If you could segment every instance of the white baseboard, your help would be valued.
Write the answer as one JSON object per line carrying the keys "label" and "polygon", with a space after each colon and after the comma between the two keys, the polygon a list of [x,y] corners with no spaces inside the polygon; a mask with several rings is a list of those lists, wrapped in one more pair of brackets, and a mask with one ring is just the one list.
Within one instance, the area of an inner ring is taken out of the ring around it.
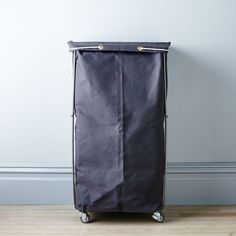
{"label": "white baseboard", "polygon": [[[197,205],[202,204],[236,204],[236,163],[231,162],[209,163],[168,163],[167,167],[166,182],[166,204],[193,204]],[[0,204],[72,204],[72,180],[71,167],[51,166],[44,164],[37,165],[23,164],[0,164]]]}

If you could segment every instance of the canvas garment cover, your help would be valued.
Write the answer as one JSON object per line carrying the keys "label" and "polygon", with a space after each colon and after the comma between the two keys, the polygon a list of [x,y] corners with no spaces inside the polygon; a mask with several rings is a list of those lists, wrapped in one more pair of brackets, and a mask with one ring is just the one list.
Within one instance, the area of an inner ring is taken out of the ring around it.
{"label": "canvas garment cover", "polygon": [[85,49],[87,47],[100,44],[95,42],[87,43],[69,42],[69,47],[85,47],[75,52],[76,61],[75,68],[76,77],[75,86],[75,112],[76,116],[75,135],[75,162],[76,184],[75,188],[76,208],[83,212],[91,211],[98,212],[153,212],[162,207],[163,191],[163,178],[165,167],[164,142],[164,130],[163,126],[165,109],[163,65],[163,52],[157,51],[145,51],[140,53],[137,49],[138,45],[154,48],[168,48],[171,43],[102,43],[104,49]]}

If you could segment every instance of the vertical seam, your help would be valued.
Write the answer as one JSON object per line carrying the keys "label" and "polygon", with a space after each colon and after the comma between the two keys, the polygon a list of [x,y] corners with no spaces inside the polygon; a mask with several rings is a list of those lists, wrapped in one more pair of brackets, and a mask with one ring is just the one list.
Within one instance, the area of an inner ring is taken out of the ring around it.
{"label": "vertical seam", "polygon": [[121,53],[121,122],[122,128],[121,126],[122,131],[121,133],[122,141],[121,139],[122,149],[122,165],[123,163],[122,169],[123,171],[122,175],[123,174],[122,178],[124,181],[124,88],[123,71],[123,53]]}
{"label": "vertical seam", "polygon": [[119,52],[119,119],[118,124],[119,142],[119,152],[120,150],[119,157],[121,159],[123,159],[124,155],[123,150],[123,68],[122,70],[123,65],[122,58],[122,54],[123,53]]}
{"label": "vertical seam", "polygon": [[119,90],[119,118],[118,127],[119,145],[119,162],[121,166],[122,170],[122,182],[120,183],[119,190],[119,198],[118,205],[119,211],[122,211],[122,205],[121,201],[122,197],[122,186],[124,178],[124,146],[123,127],[123,56],[122,52],[118,52],[119,58],[119,86],[118,84]]}

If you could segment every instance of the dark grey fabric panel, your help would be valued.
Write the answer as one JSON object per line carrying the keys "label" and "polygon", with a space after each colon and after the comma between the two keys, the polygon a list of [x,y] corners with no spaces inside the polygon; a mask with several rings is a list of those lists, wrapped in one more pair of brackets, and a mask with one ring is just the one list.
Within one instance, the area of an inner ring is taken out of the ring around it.
{"label": "dark grey fabric panel", "polygon": [[164,93],[162,63],[162,58],[160,53],[142,55],[135,53],[128,54],[123,55],[124,96],[124,132],[125,156],[124,161],[125,179],[123,191],[128,197],[123,197],[123,205],[127,211],[150,212],[160,209],[162,202],[162,185],[164,169],[164,154],[163,131],[164,109]]}
{"label": "dark grey fabric panel", "polygon": [[89,52],[78,52],[77,56],[75,105],[77,118],[76,121],[76,133],[75,137],[76,143],[76,151],[77,199],[78,208],[84,211],[92,210],[97,211],[100,209],[104,211],[108,210],[117,209],[118,194],[116,190],[123,180],[123,160],[119,160],[118,153],[118,108],[119,96],[118,91],[119,75],[118,71],[119,67],[119,56],[115,53]]}
{"label": "dark grey fabric panel", "polygon": [[[162,53],[158,52],[154,53],[143,53],[119,49],[131,44],[111,43],[114,47],[106,51],[76,51],[76,76],[75,99],[76,123],[75,131],[76,161],[75,165],[76,173],[76,206],[81,211],[91,211],[100,212],[105,211],[140,212],[152,212],[162,207],[163,189],[163,179],[165,163],[164,150],[164,132],[163,128],[164,114],[164,86]],[[168,48],[169,44],[161,43]]]}

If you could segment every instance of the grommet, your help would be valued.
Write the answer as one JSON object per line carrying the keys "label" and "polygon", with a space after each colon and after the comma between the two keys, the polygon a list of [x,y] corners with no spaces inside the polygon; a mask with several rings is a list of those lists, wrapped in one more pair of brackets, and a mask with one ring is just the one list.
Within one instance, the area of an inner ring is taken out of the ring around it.
{"label": "grommet", "polygon": [[141,46],[139,46],[137,47],[138,51],[142,51],[143,49],[143,47]]}
{"label": "grommet", "polygon": [[101,44],[99,44],[98,48],[100,49],[98,50],[103,50],[103,45]]}

